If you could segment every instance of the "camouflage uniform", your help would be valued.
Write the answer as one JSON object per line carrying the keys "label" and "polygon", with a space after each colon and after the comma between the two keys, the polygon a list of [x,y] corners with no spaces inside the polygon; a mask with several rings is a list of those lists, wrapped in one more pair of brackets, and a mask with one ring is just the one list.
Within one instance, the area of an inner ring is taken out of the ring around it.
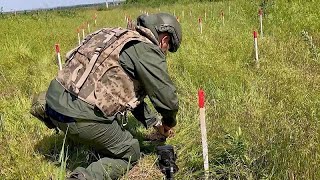
{"label": "camouflage uniform", "polygon": [[[60,71],[58,78],[52,80],[47,92],[46,97],[47,114],[52,122],[61,130],[65,132],[68,130],[67,136],[77,142],[89,145],[99,152],[101,159],[89,165],[87,168],[79,167],[73,172],[73,176],[79,174],[77,178],[81,179],[80,176],[84,175],[84,179],[115,179],[124,174],[128,166],[131,167],[128,161],[134,162],[138,160],[140,156],[140,149],[138,140],[133,138],[131,134],[126,130],[122,128],[122,124],[114,119],[119,119],[116,112],[121,112],[122,108],[115,110],[109,112],[110,108],[98,107],[97,104],[87,102],[83,99],[79,98],[72,92],[66,88],[66,84],[59,82],[63,75],[64,71]],[[168,74],[166,61],[164,54],[158,46],[156,41],[154,44],[146,41],[129,41],[122,49],[120,53],[119,63],[128,77],[134,81],[139,82],[139,92],[141,96],[147,95],[155,108],[163,117],[162,122],[170,127],[176,126],[176,121],[175,117],[178,110],[178,100],[176,94],[176,90]],[[141,102],[131,111],[134,116],[147,127],[153,126],[156,122],[156,117],[145,103],[140,99]],[[88,84],[85,88],[91,88]],[[107,100],[112,97],[108,97],[104,100]],[[111,106],[111,109],[115,107]]]}

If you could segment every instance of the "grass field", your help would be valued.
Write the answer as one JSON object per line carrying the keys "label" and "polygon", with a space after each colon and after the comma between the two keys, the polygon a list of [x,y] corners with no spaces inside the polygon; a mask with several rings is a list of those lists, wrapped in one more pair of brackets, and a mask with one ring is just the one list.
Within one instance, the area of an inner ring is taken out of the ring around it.
{"label": "grass field", "polygon": [[[178,156],[177,162],[180,170],[176,175],[177,179],[200,179],[203,175],[201,140],[197,101],[197,90],[201,87],[206,91],[206,110],[210,168],[212,179],[320,179],[320,60],[319,56],[320,36],[320,4],[315,1],[287,0],[267,1],[263,4],[257,0],[239,0],[206,3],[165,5],[155,8],[139,6],[97,11],[92,9],[45,12],[0,16],[1,31],[0,38],[0,179],[58,179],[60,173],[59,154],[62,146],[63,134],[57,135],[31,116],[29,110],[32,94],[46,89],[50,81],[58,73],[55,58],[54,43],[60,43],[63,55],[77,44],[76,28],[87,21],[93,22],[92,17],[97,13],[97,26],[90,25],[92,30],[102,27],[126,26],[125,14],[135,17],[142,11],[153,12],[161,11],[175,13],[180,19],[183,30],[183,43],[178,52],[168,56],[169,71],[177,87],[180,100],[180,108],[175,137],[166,142],[175,146]],[[150,153],[139,162],[139,167],[129,175],[129,179],[160,179],[161,176],[154,165],[156,158],[155,153]],[[71,170],[79,165],[85,165],[95,158],[82,148],[74,149],[67,145],[68,151],[67,169]],[[254,62],[253,38],[252,32],[259,29],[258,9],[261,4],[264,9],[264,37],[258,39],[260,61],[259,68]],[[199,33],[197,21],[200,15],[203,20],[203,34]],[[224,26],[220,17],[221,9],[225,15]],[[138,126],[137,131],[144,133],[142,128]]]}

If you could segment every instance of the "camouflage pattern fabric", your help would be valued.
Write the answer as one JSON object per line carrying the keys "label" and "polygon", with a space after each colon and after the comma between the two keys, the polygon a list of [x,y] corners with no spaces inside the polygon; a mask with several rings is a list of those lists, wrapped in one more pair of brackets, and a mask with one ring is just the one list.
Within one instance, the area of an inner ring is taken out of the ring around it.
{"label": "camouflage pattern fabric", "polygon": [[59,72],[56,79],[66,90],[75,95],[80,99],[99,108],[106,117],[115,115],[116,113],[121,112],[135,108],[145,96],[139,83],[128,76],[119,63],[119,55],[123,47],[130,41],[140,41],[156,45],[157,41],[149,29],[141,27],[137,27],[137,31],[135,31],[119,28],[105,28],[95,32],[88,36],[82,43],[83,44],[68,53],[65,67]]}

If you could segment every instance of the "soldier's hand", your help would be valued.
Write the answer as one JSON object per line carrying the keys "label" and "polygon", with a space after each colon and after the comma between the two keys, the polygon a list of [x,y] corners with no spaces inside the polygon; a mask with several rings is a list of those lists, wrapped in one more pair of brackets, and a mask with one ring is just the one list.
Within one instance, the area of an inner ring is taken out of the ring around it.
{"label": "soldier's hand", "polygon": [[161,134],[167,138],[174,137],[174,130],[171,128],[165,125],[160,125],[155,127],[157,128],[157,129],[160,134]]}

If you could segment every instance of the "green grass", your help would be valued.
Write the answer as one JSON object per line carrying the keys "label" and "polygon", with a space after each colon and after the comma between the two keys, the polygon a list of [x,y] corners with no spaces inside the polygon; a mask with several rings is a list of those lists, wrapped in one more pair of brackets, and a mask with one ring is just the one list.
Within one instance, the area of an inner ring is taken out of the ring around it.
{"label": "green grass", "polygon": [[[180,170],[177,174],[177,179],[196,179],[204,175],[203,171],[201,141],[197,102],[197,90],[201,87],[206,91],[206,117],[209,147],[210,172],[214,179],[320,179],[319,119],[320,115],[320,64],[318,56],[320,41],[320,6],[318,2],[293,0],[266,1],[264,21],[264,38],[259,38],[260,67],[256,68],[254,63],[252,31],[258,30],[259,24],[257,13],[261,0],[247,0],[207,3],[163,5],[159,7],[161,11],[174,12],[180,17],[183,30],[183,43],[178,52],[168,56],[169,71],[177,87],[180,100],[180,108],[175,138],[169,139],[168,144],[174,145],[178,154],[178,165]],[[48,130],[28,113],[31,101],[30,97],[33,93],[45,90],[51,79],[57,74],[57,65],[54,59],[54,43],[60,43],[63,55],[77,43],[76,28],[86,21],[93,18],[94,13],[98,14],[98,27],[117,26],[125,26],[124,14],[137,17],[140,11],[157,12],[159,8],[139,7],[127,7],[122,9],[94,11],[90,9],[53,12],[41,12],[37,14],[0,16],[1,31],[0,62],[0,131],[0,179],[47,179],[51,177],[58,179],[60,164],[57,163],[63,142],[63,135],[57,135]],[[72,149],[68,146],[67,170],[71,170],[79,165],[85,166],[89,162],[96,159],[85,148],[81,147]],[[201,36],[197,28],[197,18],[207,11],[207,20],[203,22],[204,30]],[[223,27],[219,16],[221,10],[225,11],[225,24]],[[303,31],[308,33],[309,38],[301,34]],[[146,159],[155,158],[153,153]],[[192,17],[188,14],[192,9]],[[141,127],[136,130],[143,132]]]}

